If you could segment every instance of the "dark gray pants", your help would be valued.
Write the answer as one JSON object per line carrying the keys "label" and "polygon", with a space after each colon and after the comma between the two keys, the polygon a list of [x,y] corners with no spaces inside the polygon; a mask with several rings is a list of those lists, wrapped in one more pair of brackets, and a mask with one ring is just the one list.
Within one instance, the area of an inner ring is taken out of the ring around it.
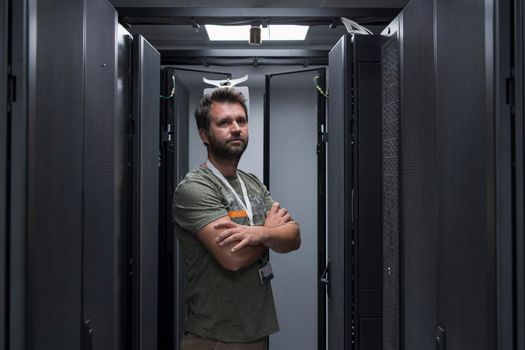
{"label": "dark gray pants", "polygon": [[267,350],[267,338],[260,341],[248,343],[225,343],[218,341],[207,340],[194,335],[190,333],[185,332],[181,341],[180,348],[182,350]]}

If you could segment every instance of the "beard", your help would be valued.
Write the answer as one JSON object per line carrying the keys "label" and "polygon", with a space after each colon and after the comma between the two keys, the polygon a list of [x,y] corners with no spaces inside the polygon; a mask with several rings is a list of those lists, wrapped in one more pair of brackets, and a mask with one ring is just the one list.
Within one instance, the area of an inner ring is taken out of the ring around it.
{"label": "beard", "polygon": [[238,140],[242,142],[242,144],[238,146],[233,145],[231,141],[234,140],[230,140],[225,143],[222,143],[210,136],[209,141],[209,148],[211,152],[216,156],[223,159],[234,160],[239,160],[246,149],[249,141],[248,135],[245,140],[241,139],[233,139]]}

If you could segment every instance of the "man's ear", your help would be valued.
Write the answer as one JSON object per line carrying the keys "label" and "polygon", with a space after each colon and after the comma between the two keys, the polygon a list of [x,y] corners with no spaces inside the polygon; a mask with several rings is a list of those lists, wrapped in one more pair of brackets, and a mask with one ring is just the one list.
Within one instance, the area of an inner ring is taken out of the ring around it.
{"label": "man's ear", "polygon": [[198,131],[200,137],[202,141],[205,145],[208,145],[209,143],[209,134],[207,130],[203,128],[200,128]]}

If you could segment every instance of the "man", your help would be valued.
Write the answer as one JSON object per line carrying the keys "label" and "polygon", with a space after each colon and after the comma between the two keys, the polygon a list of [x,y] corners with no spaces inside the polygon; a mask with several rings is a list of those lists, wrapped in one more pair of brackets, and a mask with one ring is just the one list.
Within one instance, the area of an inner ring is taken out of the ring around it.
{"label": "man", "polygon": [[188,173],[176,189],[173,202],[174,218],[184,259],[187,284],[185,295],[187,306],[184,334],[181,344],[181,350],[221,349],[228,350],[266,350],[267,336],[279,330],[269,279],[273,277],[268,258],[270,249],[282,253],[298,249],[301,243],[299,226],[279,204],[273,200],[266,188],[257,177],[237,169],[238,163],[248,143],[248,118],[244,96],[232,88],[220,88],[202,98],[195,112],[199,135],[207,149],[208,157],[206,163]]}

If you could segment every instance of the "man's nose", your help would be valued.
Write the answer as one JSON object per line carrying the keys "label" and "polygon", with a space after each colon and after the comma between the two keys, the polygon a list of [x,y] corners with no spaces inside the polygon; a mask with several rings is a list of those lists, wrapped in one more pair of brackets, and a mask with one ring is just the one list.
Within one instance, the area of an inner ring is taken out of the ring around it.
{"label": "man's nose", "polygon": [[232,124],[232,132],[240,132],[241,130],[240,126],[235,120]]}

